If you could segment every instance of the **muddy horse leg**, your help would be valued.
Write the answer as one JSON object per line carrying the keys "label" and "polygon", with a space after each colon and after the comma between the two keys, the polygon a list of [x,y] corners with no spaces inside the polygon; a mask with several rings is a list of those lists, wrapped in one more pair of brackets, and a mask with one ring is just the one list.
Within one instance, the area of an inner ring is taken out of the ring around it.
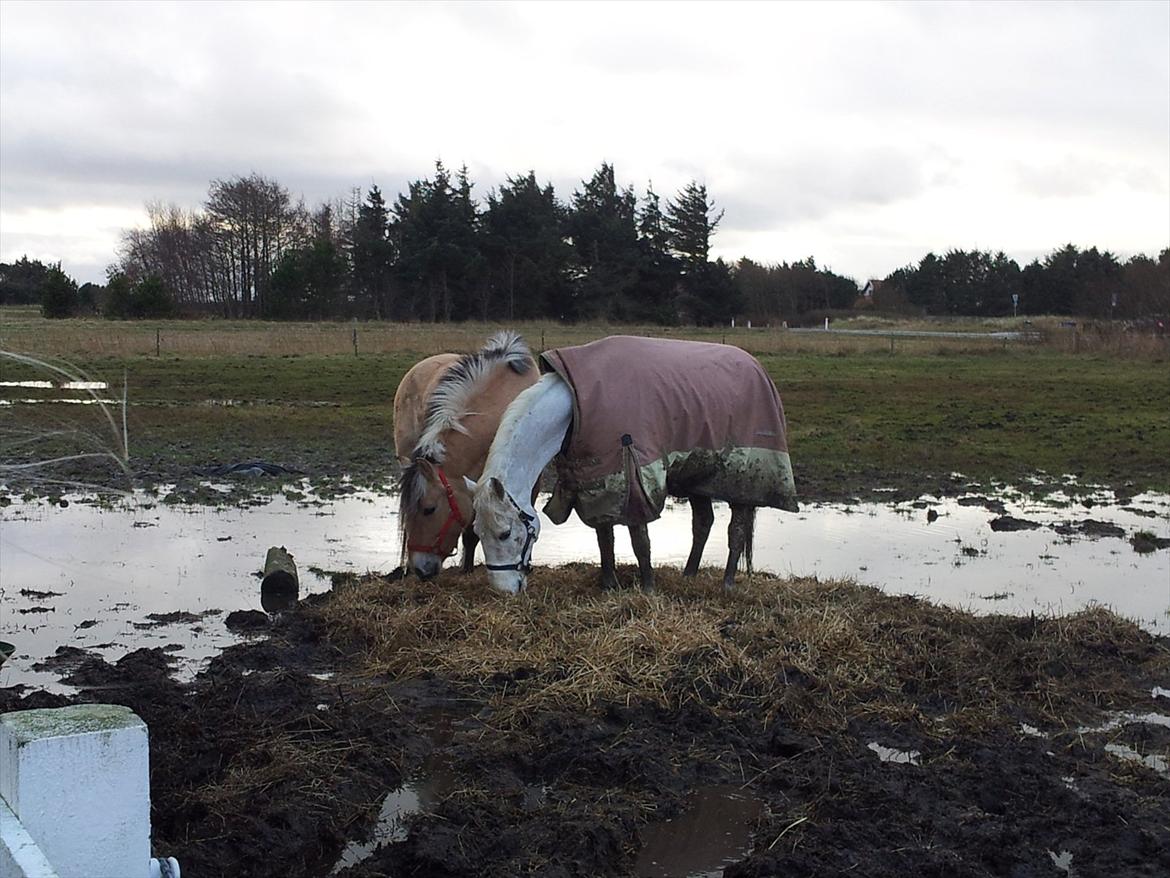
{"label": "muddy horse leg", "polygon": [[462,534],[462,550],[461,569],[463,573],[470,573],[474,567],[474,561],[475,551],[478,544],[479,540],[472,527],[467,527]]}
{"label": "muddy horse leg", "polygon": [[628,526],[633,550],[638,562],[641,587],[645,591],[652,591],[654,586],[654,577],[651,562],[651,555],[650,542],[647,524]]}
{"label": "muddy horse leg", "polygon": [[732,512],[728,532],[729,554],[723,584],[726,590],[734,587],[735,575],[741,554],[745,556],[749,573],[751,572],[752,543],[755,519],[755,507],[732,505]]}
{"label": "muddy horse leg", "polygon": [[617,589],[618,585],[616,574],[614,548],[614,530],[612,526],[605,526],[596,528],[601,560],[601,586],[603,590]]}
{"label": "muddy horse leg", "polygon": [[692,496],[690,500],[692,511],[692,529],[693,537],[692,548],[683,572],[683,576],[693,576],[697,573],[705,546],[714,520],[712,501],[708,497]]}

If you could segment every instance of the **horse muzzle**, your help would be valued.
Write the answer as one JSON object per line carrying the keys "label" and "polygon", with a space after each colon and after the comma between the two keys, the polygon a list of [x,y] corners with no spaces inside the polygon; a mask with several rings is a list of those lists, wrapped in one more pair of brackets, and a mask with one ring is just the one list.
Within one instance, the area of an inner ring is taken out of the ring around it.
{"label": "horse muzzle", "polygon": [[443,559],[434,554],[412,552],[410,556],[410,567],[423,581],[436,577],[441,569]]}
{"label": "horse muzzle", "polygon": [[518,570],[489,570],[489,582],[496,590],[506,594],[518,594],[526,588],[526,575]]}

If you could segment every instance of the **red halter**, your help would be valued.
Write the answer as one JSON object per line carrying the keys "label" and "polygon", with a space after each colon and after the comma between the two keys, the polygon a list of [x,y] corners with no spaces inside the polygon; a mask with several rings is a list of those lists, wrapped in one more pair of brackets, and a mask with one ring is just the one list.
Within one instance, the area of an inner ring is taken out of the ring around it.
{"label": "red halter", "polygon": [[434,468],[445,490],[450,511],[434,543],[430,545],[414,544],[408,544],[408,551],[418,551],[446,558],[454,554],[458,540],[449,552],[443,554],[441,548],[445,535],[453,523],[457,523],[461,529],[466,528],[468,523],[461,514],[452,489],[441,467],[435,464]]}

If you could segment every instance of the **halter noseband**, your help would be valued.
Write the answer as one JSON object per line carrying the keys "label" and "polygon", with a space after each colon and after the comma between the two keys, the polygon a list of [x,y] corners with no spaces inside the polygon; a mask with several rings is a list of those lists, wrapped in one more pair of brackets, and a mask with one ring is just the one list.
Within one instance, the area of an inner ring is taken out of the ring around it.
{"label": "halter noseband", "polygon": [[520,553],[520,560],[513,564],[487,564],[485,558],[485,568],[491,571],[517,571],[527,574],[532,568],[530,552],[536,536],[536,532],[533,526],[534,517],[523,510],[505,490],[505,496],[516,510],[522,523],[526,530],[526,537]]}
{"label": "halter noseband", "polygon": [[445,559],[455,553],[455,546],[448,552],[443,555],[441,547],[445,536],[452,524],[456,523],[464,530],[467,526],[467,522],[460,513],[453,490],[440,466],[435,463],[434,468],[445,491],[450,511],[433,544],[428,545],[418,544],[408,544],[408,551],[419,551],[429,554],[433,554]]}

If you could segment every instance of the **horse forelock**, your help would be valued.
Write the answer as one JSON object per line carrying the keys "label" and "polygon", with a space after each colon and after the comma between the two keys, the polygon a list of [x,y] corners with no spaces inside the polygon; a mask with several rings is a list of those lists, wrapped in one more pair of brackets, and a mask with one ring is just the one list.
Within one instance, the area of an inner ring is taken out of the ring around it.
{"label": "horse forelock", "polygon": [[403,469],[399,483],[399,525],[404,535],[408,527],[409,520],[413,515],[426,491],[426,481],[417,462],[418,458],[416,450],[416,455],[412,456],[412,462]]}
{"label": "horse forelock", "polygon": [[526,374],[533,366],[532,354],[522,336],[513,330],[502,330],[491,337],[481,352],[482,356],[502,359],[516,374]]}
{"label": "horse forelock", "polygon": [[492,377],[497,368],[504,366],[519,374],[523,374],[533,367],[532,355],[522,337],[514,331],[501,331],[490,338],[481,351],[463,355],[440,377],[428,401],[424,425],[415,454],[427,457],[438,463],[444,462],[446,451],[442,436],[448,429],[467,434],[461,419],[468,413],[471,401]]}
{"label": "horse forelock", "polygon": [[494,496],[492,492],[484,487],[481,482],[481,490],[477,490],[473,498],[472,505],[476,519],[483,522],[487,533],[493,533],[498,530],[500,526],[511,524],[512,519],[511,515],[515,512],[514,507]]}

